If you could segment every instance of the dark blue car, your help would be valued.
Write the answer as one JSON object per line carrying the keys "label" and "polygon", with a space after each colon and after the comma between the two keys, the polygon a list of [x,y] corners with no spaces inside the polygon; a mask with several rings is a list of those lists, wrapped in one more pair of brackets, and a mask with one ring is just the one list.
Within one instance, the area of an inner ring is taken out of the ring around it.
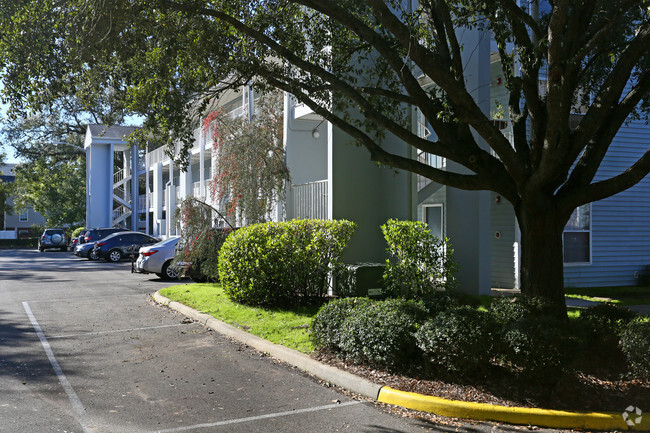
{"label": "dark blue car", "polygon": [[137,254],[140,247],[160,242],[161,240],[139,232],[127,231],[112,234],[99,241],[94,244],[93,253],[99,258],[103,258],[107,261],[112,262],[118,262],[124,258],[128,257],[132,254]]}

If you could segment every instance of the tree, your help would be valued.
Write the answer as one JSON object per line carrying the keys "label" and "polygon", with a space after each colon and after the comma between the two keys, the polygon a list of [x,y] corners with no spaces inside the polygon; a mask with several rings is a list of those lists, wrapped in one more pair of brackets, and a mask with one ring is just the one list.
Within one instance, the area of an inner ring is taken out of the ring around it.
{"label": "tree", "polygon": [[[128,106],[147,115],[145,126],[156,126],[159,137],[191,143],[189,131],[210,101],[224,90],[252,81],[262,90],[272,88],[287,91],[366,148],[374,162],[417,173],[439,183],[460,189],[496,191],[513,205],[522,232],[521,291],[527,295],[539,295],[563,308],[562,230],[575,207],[619,193],[639,182],[650,170],[650,151],[646,153],[626,170],[605,180],[593,180],[617,130],[628,120],[648,114],[650,23],[647,0],[541,1],[532,0],[523,8],[515,0],[421,0],[417,9],[400,0],[364,0],[329,2],[314,0],[269,0],[214,2],[203,0],[136,0],[130,1],[70,0],[53,3],[30,0],[20,0],[4,6],[3,15],[9,17],[0,50],[4,81],[19,83],[8,87],[9,99],[28,104],[44,83],[57,90],[72,77],[92,88],[107,86],[128,92]],[[477,103],[464,78],[464,56],[475,48],[462,39],[462,29],[493,35],[509,95],[508,105],[502,108],[513,126],[513,138],[510,142]],[[387,151],[381,144],[387,132],[420,151],[442,156],[462,167],[460,171],[443,170]],[[437,136],[434,140],[422,139],[405,121],[406,106],[415,106],[423,113]],[[572,107],[577,103],[586,107],[576,127],[572,129]],[[433,85],[424,87],[422,78]]]}
{"label": "tree", "polygon": [[216,171],[213,178],[213,198],[219,203],[228,200],[227,212],[231,217],[238,213],[240,217],[245,217],[248,224],[266,222],[276,203],[283,199],[286,184],[289,179],[282,139],[283,120],[281,95],[276,92],[261,96],[256,103],[256,113],[250,118],[243,116],[233,116],[218,109],[208,114],[203,123],[204,130],[211,132],[216,151]]}
{"label": "tree", "polygon": [[31,205],[34,209],[45,217],[47,226],[52,227],[77,224],[85,220],[85,202],[86,198],[85,177],[85,158],[78,156],[71,161],[58,161],[54,158],[48,157],[41,157],[30,163],[18,165],[15,170],[16,177],[14,187],[14,194],[15,208],[19,210]]}

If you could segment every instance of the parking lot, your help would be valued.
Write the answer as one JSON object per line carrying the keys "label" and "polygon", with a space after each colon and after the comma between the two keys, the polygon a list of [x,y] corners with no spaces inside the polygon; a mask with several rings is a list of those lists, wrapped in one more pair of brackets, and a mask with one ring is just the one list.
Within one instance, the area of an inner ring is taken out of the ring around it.
{"label": "parking lot", "polygon": [[450,431],[447,427],[420,420],[395,416],[379,409],[371,403],[354,400],[288,367],[205,329],[181,316],[151,302],[149,295],[160,288],[180,282],[164,282],[154,275],[130,274],[130,263],[91,262],[63,252],[39,252],[35,250],[0,250],[0,390],[0,432],[191,432],[312,431],[391,432]]}

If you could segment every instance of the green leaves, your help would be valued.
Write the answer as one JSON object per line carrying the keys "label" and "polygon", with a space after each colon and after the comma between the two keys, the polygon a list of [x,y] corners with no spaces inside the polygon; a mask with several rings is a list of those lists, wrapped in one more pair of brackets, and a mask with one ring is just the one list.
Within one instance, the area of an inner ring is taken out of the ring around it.
{"label": "green leaves", "polygon": [[452,257],[453,251],[446,241],[440,240],[434,236],[424,222],[402,221],[391,219],[381,227],[388,245],[387,250],[391,258],[386,261],[385,277],[387,293],[393,296],[402,296],[408,299],[423,299],[435,291],[445,289],[451,289],[455,287],[454,273],[457,267]]}
{"label": "green leaves", "polygon": [[219,275],[225,291],[234,301],[252,305],[273,306],[292,305],[312,302],[320,299],[327,292],[329,285],[329,274],[337,264],[355,228],[355,223],[343,220],[330,221],[320,220],[292,220],[287,222],[257,224],[241,228],[228,237],[221,250],[219,261]]}
{"label": "green leaves", "polygon": [[247,116],[235,116],[221,111],[210,113],[203,122],[205,132],[211,133],[215,145],[217,162],[213,181],[216,189],[215,200],[220,203],[225,198],[229,199],[225,211],[231,216],[238,215],[240,220],[244,218],[249,224],[260,223],[271,219],[271,213],[277,203],[283,201],[286,185],[289,180],[289,172],[285,162],[284,143],[282,137],[283,119],[282,96],[278,91],[259,97],[255,103],[256,109],[253,117],[250,121]]}
{"label": "green leaves", "polygon": [[32,162],[19,165],[15,168],[16,176],[14,193],[15,207],[19,210],[30,205],[45,217],[47,225],[51,227],[77,224],[85,220],[85,214],[86,192],[85,183],[86,179],[85,172],[86,165],[84,157],[77,157],[67,161],[58,161],[54,158],[42,157]]}

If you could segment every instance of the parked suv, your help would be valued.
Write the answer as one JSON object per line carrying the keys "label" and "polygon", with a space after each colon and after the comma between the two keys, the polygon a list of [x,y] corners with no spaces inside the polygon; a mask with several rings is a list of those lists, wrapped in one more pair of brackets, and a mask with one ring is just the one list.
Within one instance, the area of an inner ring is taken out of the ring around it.
{"label": "parked suv", "polygon": [[99,258],[92,253],[94,247],[94,243],[114,233],[127,231],[126,229],[120,228],[95,228],[86,230],[84,237],[84,242],[77,245],[74,250],[74,255],[91,260],[96,260]]}
{"label": "parked suv", "polygon": [[99,241],[94,244],[93,252],[100,258],[104,258],[110,262],[117,262],[131,254],[137,254],[140,247],[153,244],[160,242],[161,240],[139,232],[126,231],[112,234]]}
{"label": "parked suv", "polygon": [[62,251],[67,251],[68,241],[68,237],[63,229],[45,229],[38,241],[38,250],[42,253],[45,249],[52,248],[58,248]]}

